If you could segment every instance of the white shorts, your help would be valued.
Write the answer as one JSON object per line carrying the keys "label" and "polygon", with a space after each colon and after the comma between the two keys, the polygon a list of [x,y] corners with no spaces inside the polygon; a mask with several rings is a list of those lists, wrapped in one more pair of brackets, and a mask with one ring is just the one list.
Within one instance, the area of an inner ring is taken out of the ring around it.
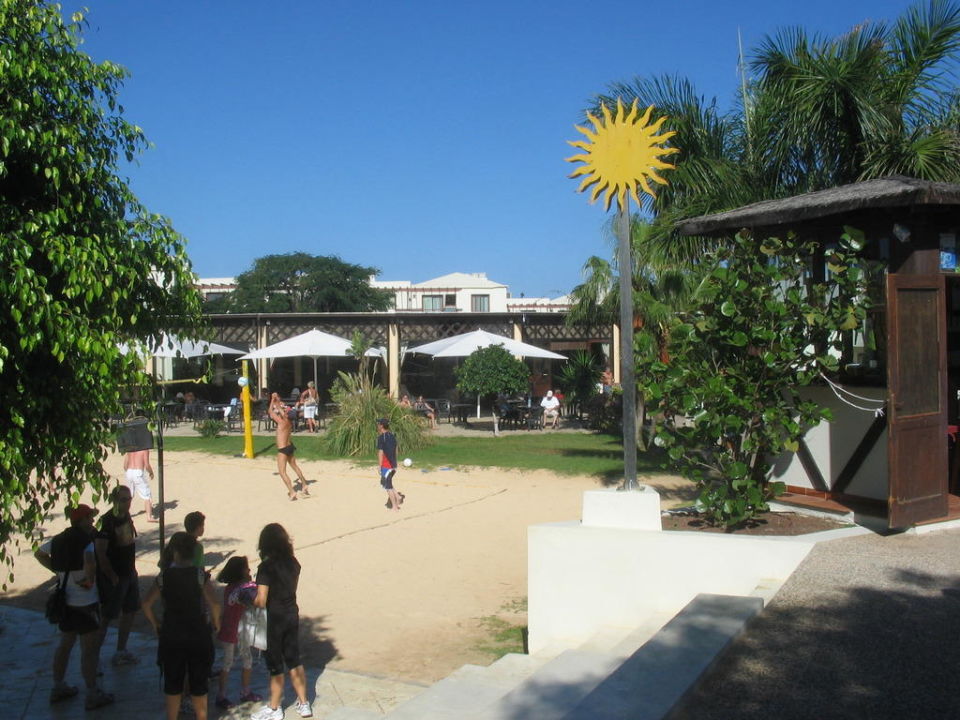
{"label": "white shorts", "polygon": [[317,414],[317,405],[303,405],[304,419],[315,419]]}
{"label": "white shorts", "polygon": [[248,670],[252,668],[252,656],[250,648],[245,639],[243,633],[238,633],[238,640],[237,644],[220,641],[222,649],[222,663],[221,667],[223,671],[229,671],[233,665],[235,654],[240,660],[242,668]]}
{"label": "white shorts", "polygon": [[126,483],[132,495],[138,495],[141,499],[148,500],[152,498],[149,484],[145,477],[144,469],[126,469]]}

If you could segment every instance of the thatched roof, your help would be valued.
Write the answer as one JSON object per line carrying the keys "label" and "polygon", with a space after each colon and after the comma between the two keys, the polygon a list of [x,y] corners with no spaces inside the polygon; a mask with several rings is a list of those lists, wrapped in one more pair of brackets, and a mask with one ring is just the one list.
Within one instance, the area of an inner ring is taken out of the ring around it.
{"label": "thatched roof", "polygon": [[688,219],[677,224],[679,231],[686,235],[706,235],[739,230],[743,228],[776,227],[863,210],[918,205],[947,205],[960,206],[960,184],[927,181],[903,176],[891,176],[884,178],[864,181],[778,200],[763,201],[725,212]]}

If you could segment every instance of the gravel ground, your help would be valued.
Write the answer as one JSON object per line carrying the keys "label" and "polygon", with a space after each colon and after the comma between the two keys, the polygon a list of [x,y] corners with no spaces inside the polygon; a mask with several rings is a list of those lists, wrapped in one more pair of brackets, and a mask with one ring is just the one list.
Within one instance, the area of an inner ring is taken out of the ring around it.
{"label": "gravel ground", "polygon": [[772,718],[779,720],[821,718],[924,718],[960,718],[960,529],[917,535],[867,535],[821,543],[809,555],[772,601],[677,712],[677,718],[694,720]]}

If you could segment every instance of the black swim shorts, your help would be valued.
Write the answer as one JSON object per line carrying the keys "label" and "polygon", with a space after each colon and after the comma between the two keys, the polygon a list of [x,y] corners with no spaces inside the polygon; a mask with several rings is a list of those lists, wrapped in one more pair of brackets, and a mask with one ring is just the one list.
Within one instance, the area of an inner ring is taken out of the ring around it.
{"label": "black swim shorts", "polygon": [[292,457],[296,449],[292,443],[282,448],[278,448],[278,452],[286,455]]}

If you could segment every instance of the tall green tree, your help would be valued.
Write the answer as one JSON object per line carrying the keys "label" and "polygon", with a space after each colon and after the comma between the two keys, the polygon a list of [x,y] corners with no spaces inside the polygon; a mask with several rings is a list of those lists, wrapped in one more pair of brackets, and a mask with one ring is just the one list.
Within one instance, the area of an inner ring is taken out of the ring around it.
{"label": "tall green tree", "polygon": [[336,256],[316,256],[305,253],[268,255],[255,260],[252,268],[238,276],[236,289],[217,309],[229,312],[359,312],[388,310],[392,304],[392,294],[385,290],[370,287],[368,279],[379,271],[375,268],[346,263]]}
{"label": "tall green tree", "polygon": [[65,22],[58,6],[37,0],[0,0],[0,467],[0,559],[9,565],[14,546],[33,533],[60,500],[76,501],[85,487],[102,494],[108,480],[101,464],[110,441],[109,417],[119,412],[122,398],[135,387],[146,388],[140,358],[120,352],[120,341],[157,342],[165,330],[194,336],[201,319],[201,303],[182,239],[165,218],[151,213],[139,202],[121,174],[121,163],[130,161],[147,146],[142,130],[124,119],[118,95],[126,71],[109,61],[98,63],[79,50],[83,19],[79,12]]}

